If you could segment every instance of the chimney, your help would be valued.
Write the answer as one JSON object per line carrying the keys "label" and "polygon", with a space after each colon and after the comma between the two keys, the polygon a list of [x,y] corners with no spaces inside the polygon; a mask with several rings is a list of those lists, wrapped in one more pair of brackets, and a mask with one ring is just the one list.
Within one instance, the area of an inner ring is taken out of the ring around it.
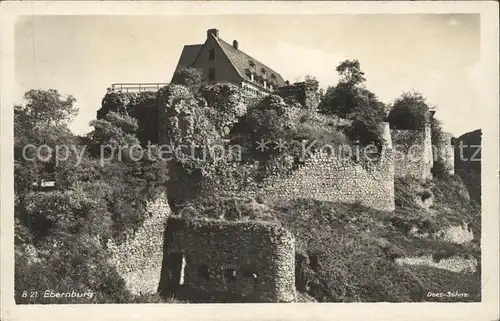
{"label": "chimney", "polygon": [[214,29],[216,28],[207,30],[207,36],[208,38],[211,34],[212,35],[216,38],[218,39],[219,37],[219,33],[218,29]]}
{"label": "chimney", "polygon": [[237,40],[233,40],[233,48],[236,50],[240,49],[239,48],[239,44]]}

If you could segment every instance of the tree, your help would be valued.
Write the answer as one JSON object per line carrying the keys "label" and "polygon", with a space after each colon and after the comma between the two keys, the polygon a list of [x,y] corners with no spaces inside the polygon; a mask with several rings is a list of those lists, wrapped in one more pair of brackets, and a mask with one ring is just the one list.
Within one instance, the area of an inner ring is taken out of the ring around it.
{"label": "tree", "polygon": [[360,64],[358,60],[347,60],[340,63],[335,69],[339,74],[340,78],[337,85],[328,88],[319,106],[320,111],[329,114],[334,114],[344,118],[354,119],[363,114],[365,109],[373,109],[375,113],[369,112],[369,114],[375,114],[380,118],[385,118],[385,106],[376,96],[376,95],[364,87],[365,78],[364,73],[360,68]]}
{"label": "tree", "polygon": [[15,106],[14,109],[18,114],[22,114],[24,121],[36,126],[50,125],[67,126],[79,110],[73,105],[76,101],[73,96],[62,97],[58,91],[54,89],[50,89],[48,90],[31,90],[25,93],[24,98],[27,102],[24,106],[20,105]]}
{"label": "tree", "polygon": [[[16,106],[14,122],[15,136],[15,192],[16,251],[20,256],[16,257],[16,293],[21,293],[28,285],[63,291],[71,290],[94,291],[97,299],[91,302],[125,302],[131,298],[124,286],[124,282],[107,262],[107,252],[103,246],[110,237],[119,238],[129,231],[138,228],[146,216],[146,202],[164,192],[168,178],[166,164],[158,158],[157,150],[153,149],[152,153],[134,161],[122,162],[114,158],[103,164],[100,151],[102,145],[117,146],[139,144],[136,134],[138,122],[130,116],[112,112],[107,113],[103,119],[93,121],[94,131],[86,137],[79,138],[72,134],[67,126],[74,115],[73,98],[63,99],[55,90],[27,92],[28,102],[23,106]],[[32,150],[23,154],[23,148],[28,144],[38,145],[47,144],[52,148],[47,154],[47,159],[31,158],[36,153]],[[34,188],[32,183],[46,175],[56,181],[55,188],[49,191],[40,191]],[[54,157],[56,147],[66,146],[69,150],[67,157],[56,163]],[[23,253],[26,246],[33,246],[36,260]],[[17,294],[16,299],[17,303],[27,301]]]}
{"label": "tree", "polygon": [[320,111],[327,114],[333,114],[353,121],[352,125],[346,129],[347,136],[353,141],[357,141],[363,146],[374,144],[380,148],[383,144],[381,126],[386,117],[386,105],[380,101],[374,93],[367,89],[364,85],[365,80],[364,73],[360,68],[360,64],[358,60],[346,60],[337,65],[336,69],[340,77],[338,84],[328,88],[319,106]]}
{"label": "tree", "polygon": [[316,92],[319,90],[319,82],[315,77],[310,75],[306,75],[305,78],[304,82],[309,90]]}
{"label": "tree", "polygon": [[[73,106],[76,100],[71,96],[64,97],[56,90],[50,89],[48,90],[29,90],[24,96],[26,104],[14,106],[14,148],[15,190],[17,199],[22,201],[24,194],[34,188],[33,182],[40,184],[42,179],[50,178],[54,172],[55,163],[54,150],[55,146],[68,146],[73,144],[75,137],[69,129],[68,125],[76,114],[78,110]],[[50,148],[40,149],[42,157],[37,157],[36,149],[45,144]]]}
{"label": "tree", "polygon": [[424,128],[425,124],[428,124],[430,120],[430,109],[425,98],[421,93],[413,91],[405,92],[395,100],[388,116],[388,120],[392,128],[411,130],[420,130]]}
{"label": "tree", "polygon": [[345,84],[349,85],[351,87],[359,86],[363,84],[366,79],[364,78],[364,74],[361,70],[359,61],[355,59],[356,60],[346,60],[340,63],[336,68],[336,70],[339,74],[340,78],[339,82]]}
{"label": "tree", "polygon": [[[140,143],[136,135],[136,132],[138,127],[136,119],[130,116],[116,113],[114,112],[109,112],[103,119],[91,121],[90,125],[94,127],[94,130],[87,135],[90,140],[89,152],[95,157],[107,157],[110,155],[100,155],[101,151],[111,152],[113,150],[121,148],[122,154],[118,155],[120,160],[129,153],[129,149],[133,146],[139,147]],[[105,148],[106,145],[109,148]]]}

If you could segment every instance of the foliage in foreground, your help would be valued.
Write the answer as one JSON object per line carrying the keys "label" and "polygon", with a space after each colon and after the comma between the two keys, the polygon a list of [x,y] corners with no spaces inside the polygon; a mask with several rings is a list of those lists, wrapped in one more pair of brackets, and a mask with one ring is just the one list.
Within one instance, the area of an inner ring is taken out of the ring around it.
{"label": "foliage in foreground", "polygon": [[[45,289],[62,292],[94,292],[92,299],[57,299],[59,303],[81,302],[127,302],[132,300],[121,278],[107,262],[106,240],[113,238],[119,243],[124,236],[141,225],[145,215],[146,201],[164,191],[168,178],[165,163],[138,158],[127,148],[118,151],[118,146],[125,147],[138,144],[136,119],[110,111],[103,119],[93,121],[94,131],[84,138],[78,138],[71,133],[67,126],[74,113],[72,97],[65,99],[55,90],[27,92],[27,104],[15,107],[15,226],[16,274],[15,279],[16,303],[54,303],[54,299],[42,297],[43,293],[38,293],[36,297],[23,297],[23,291],[33,292]],[[26,144],[33,144],[37,147],[44,143],[50,146],[43,159],[33,158],[35,150],[30,150],[29,158],[23,156],[23,149]],[[43,180],[55,181],[54,187],[44,190],[39,183]],[[65,154],[57,154],[57,147],[66,146]],[[101,146],[108,146],[103,155]]]}

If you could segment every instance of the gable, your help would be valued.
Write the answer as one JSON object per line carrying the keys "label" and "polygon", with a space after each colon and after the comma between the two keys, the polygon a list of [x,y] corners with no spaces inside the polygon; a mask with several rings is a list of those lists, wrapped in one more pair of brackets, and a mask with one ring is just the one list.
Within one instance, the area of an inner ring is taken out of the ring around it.
{"label": "gable", "polygon": [[[281,75],[269,67],[242,51],[236,49],[231,45],[219,38],[218,41],[219,45],[238,72],[241,78],[247,81],[250,81],[248,71],[253,71],[257,75],[274,81],[276,87],[280,87],[285,85],[285,82]],[[252,62],[255,66],[250,66]],[[271,78],[273,74],[276,78]]]}
{"label": "gable", "polygon": [[177,65],[177,68],[182,67],[188,67],[192,65],[195,61],[195,60],[203,46],[203,44],[197,44],[193,45],[185,45],[182,52]]}
{"label": "gable", "polygon": [[[207,31],[207,37],[204,44],[188,45],[184,46],[177,68],[182,67],[192,67],[203,70],[205,79],[211,79],[216,82],[224,81],[239,84],[243,81],[254,84],[255,86],[264,88],[264,81],[276,88],[282,87],[286,85],[282,76],[277,72],[271,68],[242,51],[237,49],[220,38],[217,29],[211,29]],[[210,54],[215,54],[215,59],[209,59]],[[215,78],[208,76],[214,74],[215,70]]]}
{"label": "gable", "polygon": [[[223,50],[222,50],[215,37],[209,36],[199,51],[192,66],[203,71],[204,77],[207,81],[209,78],[209,69],[213,67],[216,71],[215,78],[215,82],[221,82],[221,81],[234,83],[239,85],[241,82],[241,78],[233,65]],[[214,51],[215,57],[214,61],[209,59],[209,52],[212,48]]]}

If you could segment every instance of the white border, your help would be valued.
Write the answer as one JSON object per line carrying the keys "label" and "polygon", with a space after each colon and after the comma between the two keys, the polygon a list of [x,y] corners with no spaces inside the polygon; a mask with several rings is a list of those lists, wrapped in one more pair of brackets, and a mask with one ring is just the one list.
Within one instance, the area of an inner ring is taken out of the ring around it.
{"label": "white border", "polygon": [[[1,217],[1,320],[56,320],[79,319],[98,320],[115,318],[120,319],[166,319],[219,320],[223,319],[252,320],[256,319],[331,320],[339,319],[384,320],[390,319],[403,320],[437,319],[442,320],[499,320],[499,206],[498,199],[499,191],[498,162],[499,148],[499,109],[498,3],[493,1],[371,2],[360,1],[348,2],[259,2],[221,2],[217,1],[161,2],[144,1],[120,2],[113,1],[79,2],[14,1],[1,3],[1,97]],[[476,107],[482,109],[483,153],[482,171],[483,203],[482,230],[482,295],[482,303],[332,303],[260,304],[186,304],[58,305],[15,306],[13,296],[13,198],[13,139],[12,106],[15,98],[11,96],[14,79],[14,23],[20,15],[158,15],[162,15],[267,14],[310,14],[439,13],[481,13],[481,68],[484,81],[480,101]]]}

